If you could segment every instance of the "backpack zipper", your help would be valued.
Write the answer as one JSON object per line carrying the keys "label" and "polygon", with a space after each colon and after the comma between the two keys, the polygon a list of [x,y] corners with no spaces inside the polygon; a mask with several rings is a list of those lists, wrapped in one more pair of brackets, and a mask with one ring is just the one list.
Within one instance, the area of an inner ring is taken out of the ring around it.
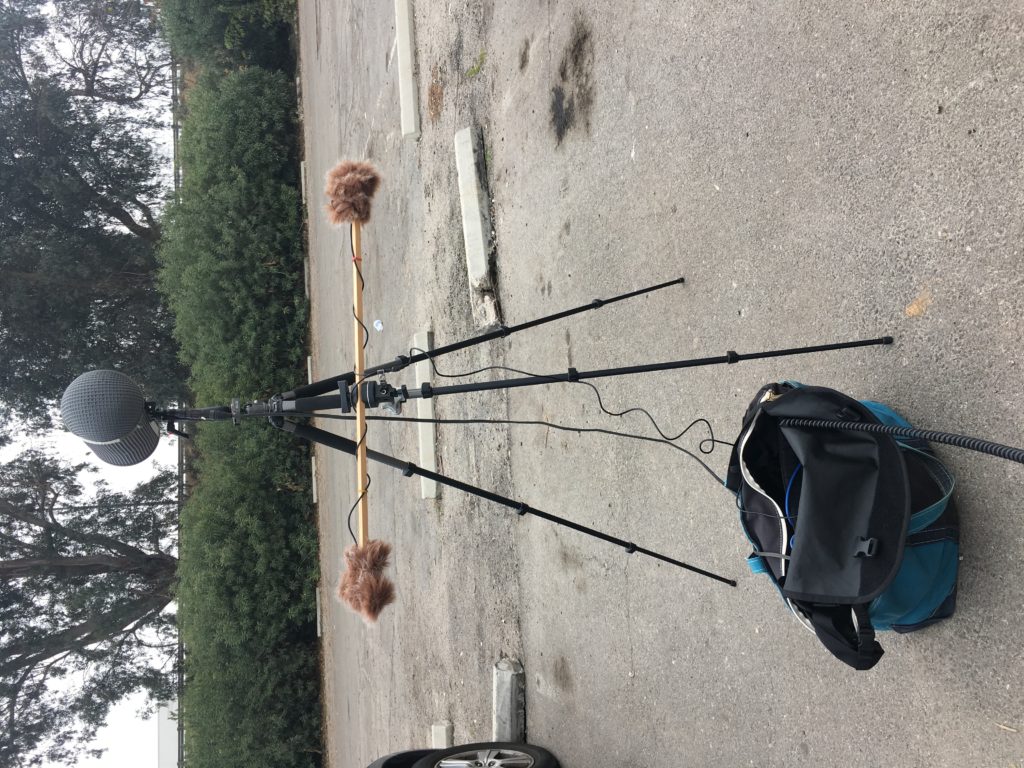
{"label": "backpack zipper", "polygon": [[[745,460],[745,451],[747,443],[757,422],[761,415],[761,411],[758,411],[746,433],[744,434],[739,446],[739,465],[742,477],[754,491],[769,501],[779,517],[780,529],[780,551],[784,553],[788,540],[788,527],[782,510],[778,503],[769,495],[760,486],[754,479],[747,467]],[[779,396],[769,391],[761,400],[762,404]],[[785,577],[786,567],[786,560],[780,558],[780,567],[781,575]]]}

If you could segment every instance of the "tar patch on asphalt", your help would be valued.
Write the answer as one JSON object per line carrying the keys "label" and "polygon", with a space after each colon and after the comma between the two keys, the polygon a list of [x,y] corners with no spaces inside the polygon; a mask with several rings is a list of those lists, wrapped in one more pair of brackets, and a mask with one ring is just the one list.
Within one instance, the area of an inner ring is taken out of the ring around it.
{"label": "tar patch on asphalt", "polygon": [[552,89],[551,114],[551,126],[559,146],[569,131],[578,126],[589,132],[590,128],[590,115],[594,99],[594,48],[592,32],[589,25],[583,17],[579,16],[574,21],[569,41],[563,53],[558,70],[559,80]]}

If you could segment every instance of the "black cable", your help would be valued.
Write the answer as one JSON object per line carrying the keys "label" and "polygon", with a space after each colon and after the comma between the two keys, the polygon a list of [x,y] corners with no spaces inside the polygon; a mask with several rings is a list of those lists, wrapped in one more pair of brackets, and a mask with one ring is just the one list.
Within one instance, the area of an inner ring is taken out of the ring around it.
{"label": "black cable", "polygon": [[[352,313],[353,317],[363,330],[363,339],[362,348],[365,350],[368,344],[369,334],[368,329],[360,318],[356,314],[355,308],[353,304],[352,309]],[[359,262],[354,259],[354,249],[353,252],[353,263],[360,281],[361,288],[365,288],[365,281],[359,266]]]}
{"label": "black cable", "polygon": [[[770,512],[762,512],[748,509],[743,507],[740,494],[735,494],[735,504],[738,511],[743,514],[754,515],[758,515],[771,518],[775,520],[786,519],[778,514]],[[788,520],[793,521],[799,519],[799,514],[791,514]]]}
{"label": "black cable", "polygon": [[[686,435],[697,424],[705,424],[710,435],[699,442],[698,449],[703,455],[711,455],[716,444],[733,445],[729,442],[716,439],[710,422],[704,418],[695,419],[678,434],[671,437],[665,433],[655,419],[646,409],[639,407],[630,408],[620,412],[614,412],[605,407],[601,394],[597,386],[588,381],[566,382],[562,379],[553,379],[547,376],[533,373],[505,366],[489,366],[472,371],[454,374],[441,372],[428,351],[413,347],[409,349],[410,355],[417,352],[426,355],[435,374],[443,378],[460,378],[494,370],[504,371],[526,376],[549,380],[555,383],[573,383],[586,385],[594,392],[600,409],[607,415],[620,418],[630,413],[637,412],[644,414],[664,441],[670,444]],[[721,484],[725,484],[723,479],[702,460],[691,452],[681,449],[685,453],[696,461]],[[642,437],[637,435],[609,431],[609,434],[632,437]],[[515,423],[508,419],[506,423]],[[705,444],[711,444],[706,449]]]}
{"label": "black cable", "polygon": [[[358,540],[352,528],[351,519],[354,512],[363,498],[367,495],[372,479],[368,471],[366,473],[366,485],[356,500],[349,512],[347,518],[347,527],[354,544],[358,544]],[[356,445],[356,454],[358,454],[359,447],[365,444],[366,440],[367,430],[364,429],[359,441]],[[350,419],[354,420],[356,416],[351,416]]]}
{"label": "black cable", "polygon": [[[408,423],[457,424],[463,425],[484,424],[543,426],[558,430],[579,433],[597,433],[667,445],[683,453],[697,461],[720,483],[724,485],[724,480],[715,473],[702,461],[690,451],[669,440],[642,435],[599,428],[576,427],[540,420],[486,419],[431,419],[395,416],[390,417],[380,416],[366,416],[366,420],[383,421],[391,421]],[[355,420],[354,416],[349,415],[327,414],[319,412],[289,412],[288,416],[307,417],[341,420]],[[695,424],[703,420],[696,420]]]}
{"label": "black cable", "polygon": [[[683,431],[676,435],[671,437],[664,432],[650,413],[642,407],[632,407],[620,412],[612,412],[605,407],[599,390],[596,385],[588,381],[566,382],[562,379],[550,377],[504,366],[490,366],[473,371],[456,374],[446,374],[439,371],[434,360],[423,350],[413,347],[410,352],[419,352],[428,355],[428,359],[435,373],[439,376],[446,378],[459,378],[493,370],[500,370],[532,377],[546,379],[556,383],[577,383],[586,385],[593,390],[597,398],[599,406],[605,414],[615,417],[621,417],[634,412],[643,413],[653,425],[655,429],[664,440],[672,441],[677,440],[683,436],[694,426],[699,423],[703,423],[708,428],[710,436],[701,441],[701,447],[705,443],[733,445],[733,443],[714,438],[713,428],[708,420],[704,418],[699,418],[690,423]],[[713,452],[713,447],[708,449],[700,448],[701,452],[707,455]]]}
{"label": "black cable", "polygon": [[349,240],[350,244],[350,251],[351,257],[356,266],[360,279],[361,287],[365,287],[365,282],[362,277],[361,271],[359,271],[357,258],[354,246],[354,230],[355,224],[354,222],[350,224],[350,236]]}
{"label": "black cable", "polygon": [[780,418],[779,425],[785,427],[820,429],[849,430],[881,434],[945,444],[987,454],[1019,463],[1024,464],[1024,449],[1008,446],[974,437],[950,433],[874,423],[795,418]]}
{"label": "black cable", "polygon": [[[350,226],[350,249],[353,265],[359,278],[361,290],[365,288],[365,282],[354,248],[354,238],[352,234],[352,229]],[[352,305],[352,316],[361,327],[364,334],[362,348],[365,350],[367,346],[369,336],[368,329],[362,321],[356,314],[354,305]]]}
{"label": "black cable", "polygon": [[366,496],[372,480],[368,472],[367,474],[367,482],[366,486],[353,505],[347,517],[347,527],[354,544],[358,544],[358,540],[352,528],[352,515],[362,500]]}
{"label": "black cable", "polygon": [[[352,311],[353,317],[362,329],[363,333],[363,339],[362,348],[365,350],[367,346],[369,336],[368,329],[359,317],[355,314],[355,309],[353,306]],[[365,376],[364,379],[360,379],[360,381],[365,380]]]}
{"label": "black cable", "polygon": [[[366,485],[353,505],[347,517],[347,527],[354,544],[358,544],[358,540],[352,528],[351,519],[355,510],[368,492],[372,479],[367,470],[366,477]],[[365,290],[365,282],[354,247],[354,222],[350,227],[350,251],[353,264],[360,282],[360,290]],[[362,349],[366,349],[369,337],[368,329],[363,322],[357,315],[353,304],[352,309],[352,315],[363,331]],[[357,445],[357,452],[359,447],[365,444],[367,430],[364,430]],[[361,379],[355,382],[356,392],[358,393],[360,384],[366,379],[365,375]]]}

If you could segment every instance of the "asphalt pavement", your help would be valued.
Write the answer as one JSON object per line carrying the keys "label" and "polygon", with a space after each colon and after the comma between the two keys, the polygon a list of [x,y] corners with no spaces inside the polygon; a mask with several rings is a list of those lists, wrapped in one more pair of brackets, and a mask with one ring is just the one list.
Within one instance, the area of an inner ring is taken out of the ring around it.
{"label": "asphalt pavement", "polygon": [[[893,335],[895,345],[595,381],[608,410],[645,407],[667,434],[705,417],[721,440],[733,440],[749,398],[766,382],[792,379],[886,402],[920,426],[1024,444],[1024,395],[1021,388],[1024,12],[1020,3],[669,3],[416,3],[416,62],[422,136],[405,141],[400,130],[393,4],[299,2],[316,377],[351,368],[350,270],[345,232],[329,228],[320,209],[323,174],[340,158],[369,159],[384,178],[365,237],[366,315],[384,328],[369,331],[368,364],[405,353],[414,332],[431,328],[439,345],[474,333],[459,217],[452,135],[467,124],[482,128],[494,226],[497,297],[509,324],[681,276],[687,283],[438,360],[442,373],[502,365],[537,373],[564,372]],[[326,737],[331,768],[362,768],[381,753],[425,745],[431,723],[452,720],[457,743],[489,736],[490,666],[503,654],[521,659],[526,671],[529,739],[552,750],[566,766],[1024,766],[1024,546],[1021,466],[953,449],[938,450],[958,478],[962,555],[958,612],[952,620],[919,633],[881,637],[887,655],[873,671],[858,674],[833,659],[787,612],[765,577],[750,574],[733,500],[698,463],[668,446],[533,426],[438,426],[440,471],[739,580],[732,588],[445,489],[437,501],[419,499],[419,482],[371,466],[370,533],[393,543],[398,601],[370,628],[331,598],[348,535],[344,517],[356,497],[350,458],[318,453],[323,588]],[[654,434],[644,415],[604,416],[592,391],[578,384],[437,398],[437,417],[539,420]],[[417,461],[414,426],[373,423],[370,447]],[[680,443],[693,452],[707,431],[698,424]],[[706,461],[723,474],[729,446],[720,446]]]}

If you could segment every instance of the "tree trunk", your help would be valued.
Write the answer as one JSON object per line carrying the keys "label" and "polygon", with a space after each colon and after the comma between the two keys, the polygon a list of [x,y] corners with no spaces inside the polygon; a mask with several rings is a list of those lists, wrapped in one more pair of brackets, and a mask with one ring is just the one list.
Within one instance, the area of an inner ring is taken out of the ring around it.
{"label": "tree trunk", "polygon": [[151,585],[152,589],[131,602],[119,602],[103,613],[95,615],[78,624],[45,636],[0,647],[0,677],[6,677],[18,671],[44,662],[66,652],[81,650],[90,645],[118,637],[123,631],[145,618],[157,615],[171,600],[169,576],[165,583]]}
{"label": "tree trunk", "polygon": [[11,559],[0,562],[0,581],[9,581],[14,579],[47,576],[62,579],[118,572],[145,575],[148,581],[162,581],[168,573],[173,574],[176,563],[174,556],[160,554],[148,555],[144,558],[117,556],[102,554],[95,554],[77,557],[31,557]]}

